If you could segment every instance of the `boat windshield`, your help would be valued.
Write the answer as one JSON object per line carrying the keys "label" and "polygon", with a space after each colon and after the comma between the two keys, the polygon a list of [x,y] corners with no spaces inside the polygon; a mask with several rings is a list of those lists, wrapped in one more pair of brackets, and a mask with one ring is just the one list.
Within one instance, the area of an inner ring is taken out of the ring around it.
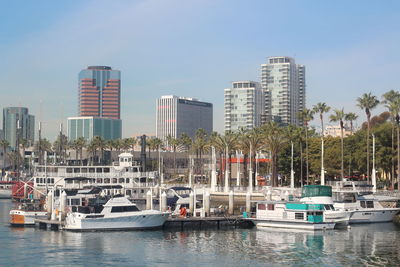
{"label": "boat windshield", "polygon": [[112,213],[121,212],[132,212],[141,211],[134,205],[130,206],[116,206],[112,207],[111,211]]}
{"label": "boat windshield", "polygon": [[318,197],[323,196],[332,197],[332,187],[328,186],[314,185],[307,185],[303,187],[302,192],[302,198],[311,197]]}
{"label": "boat windshield", "polygon": [[330,204],[325,204],[324,207],[325,210],[335,210],[334,206]]}

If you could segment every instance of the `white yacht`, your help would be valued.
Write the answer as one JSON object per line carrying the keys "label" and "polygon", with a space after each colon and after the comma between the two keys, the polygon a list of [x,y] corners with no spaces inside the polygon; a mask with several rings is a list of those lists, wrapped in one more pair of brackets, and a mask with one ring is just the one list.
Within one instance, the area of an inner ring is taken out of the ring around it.
{"label": "white yacht", "polygon": [[370,194],[365,195],[361,195],[357,192],[341,191],[343,192],[336,192],[334,195],[335,200],[334,207],[339,210],[352,212],[349,223],[367,223],[388,222],[393,221],[394,217],[400,212],[400,209],[397,198],[376,195]]}
{"label": "white yacht", "polygon": [[146,210],[140,211],[135,204],[130,201],[125,197],[115,197],[107,201],[106,205],[79,207],[76,212],[69,212],[66,217],[64,229],[69,230],[83,231],[86,230],[132,230],[160,228],[171,214],[168,212],[163,212],[155,210]]}

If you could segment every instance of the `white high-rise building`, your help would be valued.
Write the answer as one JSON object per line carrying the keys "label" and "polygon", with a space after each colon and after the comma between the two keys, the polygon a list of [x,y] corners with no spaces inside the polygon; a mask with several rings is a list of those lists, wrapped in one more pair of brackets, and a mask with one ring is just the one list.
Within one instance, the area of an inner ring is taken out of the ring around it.
{"label": "white high-rise building", "polygon": [[197,130],[201,128],[204,129],[207,133],[211,133],[213,129],[213,104],[199,101],[194,98],[179,97],[171,95],[169,96],[163,96],[159,99],[156,100],[156,136],[166,142],[166,137],[170,135],[175,138],[179,138],[183,132],[191,137],[194,137]]}
{"label": "white high-rise building", "polygon": [[302,126],[302,122],[297,115],[305,108],[305,93],[306,86],[305,81],[305,66],[295,64],[295,59],[288,57],[271,57],[267,59],[268,63],[261,65],[261,83],[265,93],[265,106],[266,120],[274,120],[286,125],[290,124]]}
{"label": "white high-rise building", "polygon": [[232,83],[232,88],[228,88],[224,90],[224,95],[225,109],[224,113],[225,125],[225,131],[236,131],[241,128],[250,129],[261,125],[264,114],[264,93],[259,83],[252,81],[237,81]]}

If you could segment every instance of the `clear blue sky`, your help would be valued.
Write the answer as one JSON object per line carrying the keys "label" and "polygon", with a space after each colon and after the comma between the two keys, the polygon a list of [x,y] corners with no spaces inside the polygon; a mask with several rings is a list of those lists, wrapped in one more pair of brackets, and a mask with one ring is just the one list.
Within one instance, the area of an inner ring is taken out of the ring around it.
{"label": "clear blue sky", "polygon": [[67,117],[77,115],[78,72],[89,65],[107,65],[122,71],[122,113],[124,137],[140,133],[155,133],[155,99],[162,95],[173,94],[181,96],[195,97],[214,103],[214,129],[221,132],[223,125],[223,89],[229,87],[231,81],[243,79],[259,80],[260,66],[268,56],[294,56],[297,63],[306,65],[307,93],[307,105],[311,106],[317,102],[324,102],[334,107],[356,112],[364,119],[364,115],[355,105],[356,98],[366,91],[379,96],[391,89],[399,89],[400,51],[400,1],[327,1],[311,0],[285,1],[181,0],[159,1],[155,0],[129,1],[108,0],[78,1],[2,1],[0,21],[0,108],[12,105],[28,106],[36,118],[45,122],[44,129],[48,138],[53,139],[58,129],[58,123]]}

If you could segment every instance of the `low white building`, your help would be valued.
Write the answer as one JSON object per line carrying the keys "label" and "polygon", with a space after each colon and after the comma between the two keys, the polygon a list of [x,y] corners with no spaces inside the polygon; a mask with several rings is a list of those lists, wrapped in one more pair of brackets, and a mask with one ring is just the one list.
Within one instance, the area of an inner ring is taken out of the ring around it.
{"label": "low white building", "polygon": [[[327,127],[326,125],[324,132],[324,136],[340,137],[341,135],[341,129],[340,125],[328,125]],[[345,124],[343,131],[343,137],[351,135],[351,132],[347,126]]]}

